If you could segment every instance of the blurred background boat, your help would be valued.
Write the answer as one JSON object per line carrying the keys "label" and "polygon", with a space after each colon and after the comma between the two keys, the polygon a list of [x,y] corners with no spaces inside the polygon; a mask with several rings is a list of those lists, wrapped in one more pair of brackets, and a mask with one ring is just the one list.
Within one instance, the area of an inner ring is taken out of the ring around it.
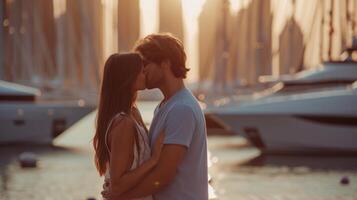
{"label": "blurred background boat", "polygon": [[[238,96],[224,99],[216,105],[208,106],[205,111],[207,120],[215,126],[219,126],[245,136],[255,146],[267,152],[282,152],[353,151],[357,152],[357,62],[353,61],[350,54],[345,61],[324,63],[321,68],[299,72],[295,75],[286,76],[278,80],[266,81],[266,83],[273,84],[271,88],[242,97]],[[351,49],[357,51],[357,45]]]}
{"label": "blurred background boat", "polygon": [[337,88],[333,90],[298,93],[283,96],[273,97],[268,97],[238,106],[229,106],[213,109],[207,109],[206,113],[212,118],[235,132],[247,137],[254,146],[266,151],[326,151],[357,151],[357,109],[356,105],[357,99],[357,82],[347,88]]}
{"label": "blurred background boat", "polygon": [[51,144],[53,140],[78,121],[83,117],[95,109],[95,105],[87,105],[84,100],[48,101],[40,99],[41,93],[38,89],[3,81],[0,81],[0,144],[28,143],[37,144]]}

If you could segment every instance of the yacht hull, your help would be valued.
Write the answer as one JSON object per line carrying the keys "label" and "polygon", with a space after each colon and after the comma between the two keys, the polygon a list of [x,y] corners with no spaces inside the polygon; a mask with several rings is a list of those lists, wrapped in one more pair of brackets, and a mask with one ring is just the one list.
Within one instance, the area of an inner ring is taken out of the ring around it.
{"label": "yacht hull", "polygon": [[357,116],[353,117],[339,116],[296,115],[283,115],[279,114],[275,115],[264,114],[258,115],[240,114],[242,115],[221,115],[209,116],[223,121],[224,124],[235,132],[243,135],[255,146],[265,151],[282,152],[305,152],[328,151],[357,151]]}
{"label": "yacht hull", "polygon": [[1,102],[0,107],[0,144],[26,143],[37,144],[51,144],[53,140],[60,135],[67,129],[76,122],[95,109],[94,106],[79,106],[77,102],[68,103],[38,103],[16,102]]}

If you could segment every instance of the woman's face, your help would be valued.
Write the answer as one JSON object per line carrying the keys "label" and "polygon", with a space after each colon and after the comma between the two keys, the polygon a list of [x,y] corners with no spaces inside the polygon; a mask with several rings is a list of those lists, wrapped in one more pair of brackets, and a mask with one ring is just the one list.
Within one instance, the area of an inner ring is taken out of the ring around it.
{"label": "woman's face", "polygon": [[145,85],[146,79],[144,72],[143,67],[142,67],[137,77],[135,82],[134,83],[133,88],[134,92],[139,90],[143,90],[146,89],[146,83]]}

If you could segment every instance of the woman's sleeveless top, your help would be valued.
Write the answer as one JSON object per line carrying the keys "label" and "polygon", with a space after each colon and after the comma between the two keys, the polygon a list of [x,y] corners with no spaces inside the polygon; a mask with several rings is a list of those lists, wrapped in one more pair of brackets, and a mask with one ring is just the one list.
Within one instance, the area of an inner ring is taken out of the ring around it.
{"label": "woman's sleeveless top", "polygon": [[[139,141],[135,141],[133,146],[134,150],[134,156],[132,164],[130,169],[132,170],[136,168],[141,165],[151,157],[151,151],[149,143],[149,138],[146,130],[145,127],[137,122],[137,121],[133,119],[136,125],[137,135],[137,137],[134,137]],[[108,141],[108,134],[114,120],[116,119],[121,120],[125,117],[129,117],[126,113],[122,112],[114,116],[109,123],[108,127],[105,134],[105,144],[109,153],[111,152],[109,148]],[[110,179],[109,165],[109,161],[107,164],[107,169],[105,175],[105,179]],[[153,200],[152,196],[148,196],[141,198],[135,200]],[[138,152],[137,144],[139,147],[140,152]]]}

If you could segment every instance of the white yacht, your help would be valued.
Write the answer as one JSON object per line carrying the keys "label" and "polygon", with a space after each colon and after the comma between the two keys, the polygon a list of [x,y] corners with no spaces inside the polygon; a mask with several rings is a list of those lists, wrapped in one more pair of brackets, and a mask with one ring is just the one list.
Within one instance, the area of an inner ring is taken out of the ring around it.
{"label": "white yacht", "polygon": [[45,144],[51,144],[54,139],[61,134],[72,125],[86,115],[95,109],[95,105],[87,105],[83,100],[69,101],[41,101],[37,99],[42,93],[37,89],[3,81],[0,81],[0,144],[26,143]]}
{"label": "white yacht", "polygon": [[323,64],[319,69],[315,70],[304,71],[276,83],[272,87],[248,96],[228,97],[218,100],[216,104],[207,106],[205,110],[206,120],[215,128],[220,127],[235,133],[244,135],[252,144],[261,149],[267,151],[284,151],[288,152],[313,151],[357,151],[357,62],[349,61],[342,62],[328,62]]}
{"label": "white yacht", "polygon": [[217,122],[227,129],[243,135],[255,146],[264,150],[273,151],[318,151],[322,150],[351,151],[357,151],[357,83],[348,87],[331,90],[307,92],[297,94],[282,96],[272,96],[238,106],[224,106],[217,108],[210,108],[206,110],[206,117]]}

